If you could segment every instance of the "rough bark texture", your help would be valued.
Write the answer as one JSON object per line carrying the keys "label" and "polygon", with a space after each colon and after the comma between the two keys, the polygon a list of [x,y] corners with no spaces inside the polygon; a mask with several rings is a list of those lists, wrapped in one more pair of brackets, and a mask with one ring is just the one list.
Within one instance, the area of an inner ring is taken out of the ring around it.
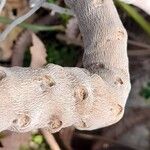
{"label": "rough bark texture", "polygon": [[6,129],[21,132],[25,132],[37,128],[46,128],[51,132],[56,132],[65,127],[72,125],[81,130],[91,130],[107,126],[117,122],[122,118],[126,101],[130,90],[130,83],[128,67],[127,48],[127,34],[120,20],[112,0],[66,0],[66,4],[73,10],[77,17],[82,35],[83,35],[84,45],[85,51],[83,61],[84,67],[87,69],[75,68],[64,68],[60,66],[51,64],[43,68],[36,69],[15,67],[11,68],[0,67],[0,97],[1,101],[0,106],[0,129],[1,131]]}

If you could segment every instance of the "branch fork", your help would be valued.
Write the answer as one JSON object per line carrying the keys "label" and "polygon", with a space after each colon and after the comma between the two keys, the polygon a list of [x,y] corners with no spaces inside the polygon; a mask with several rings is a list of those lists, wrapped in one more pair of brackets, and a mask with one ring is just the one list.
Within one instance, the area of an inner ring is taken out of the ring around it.
{"label": "branch fork", "polygon": [[127,34],[121,22],[112,0],[105,0],[101,1],[97,0],[65,0],[66,4],[73,10],[77,17],[80,29],[84,42],[84,56],[83,60],[84,68],[76,68],[62,67],[57,65],[51,64],[45,67],[36,69],[30,68],[13,67],[11,68],[0,67],[0,98],[1,102],[0,105],[0,131],[6,130],[6,129],[19,132],[25,132],[39,128],[45,128],[51,132],[56,132],[68,126],[74,126],[78,129],[83,130],[91,130],[108,126],[117,122],[122,118],[126,102],[130,89],[130,80],[128,67],[127,46]]}

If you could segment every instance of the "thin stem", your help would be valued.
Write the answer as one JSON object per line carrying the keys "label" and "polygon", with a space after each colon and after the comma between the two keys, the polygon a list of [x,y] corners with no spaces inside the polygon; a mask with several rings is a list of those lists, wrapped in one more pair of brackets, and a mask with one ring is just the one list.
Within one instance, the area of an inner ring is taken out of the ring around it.
{"label": "thin stem", "polygon": [[[62,25],[48,26],[40,25],[25,23],[24,22],[18,25],[18,26],[23,28],[31,30],[35,32],[38,31],[65,31],[65,29]],[[0,22],[6,24],[11,24],[9,23],[13,22],[13,20],[3,17],[0,16]]]}
{"label": "thin stem", "polygon": [[44,3],[43,3],[42,7],[48,9],[52,10],[53,12],[57,12],[57,13],[69,15],[74,16],[74,13],[69,9],[60,7],[60,6],[50,3],[46,2]]}
{"label": "thin stem", "polygon": [[20,17],[15,20],[9,25],[8,26],[0,35],[0,41],[3,41],[12,29],[16,27],[17,25],[21,23],[28,18],[34,13],[41,7],[45,0],[38,0],[36,3],[36,4],[29,12],[24,15]]}
{"label": "thin stem", "polygon": [[[62,8],[54,4],[51,4],[47,2],[44,1],[46,0],[38,0],[31,10],[29,12],[13,21],[8,22],[11,24],[0,34],[0,41],[3,41],[7,36],[11,30],[21,23],[28,18],[40,8],[41,6],[45,8],[50,9],[55,12],[57,12],[63,14],[72,15],[73,17],[74,13],[70,10],[65,8]],[[44,31],[51,30],[57,30],[59,27],[59,30],[63,30],[62,25],[61,27],[59,26],[51,28],[46,28],[42,26],[36,26],[36,28],[34,24],[34,26],[25,24],[20,25],[26,28],[30,28],[32,30],[40,30]],[[0,12],[1,10],[4,6],[6,2],[6,0],[3,0],[1,3],[0,8]],[[0,18],[1,20],[3,19],[1,18]]]}
{"label": "thin stem", "polygon": [[0,14],[3,9],[6,3],[6,0],[1,0],[0,5]]}
{"label": "thin stem", "polygon": [[61,150],[57,142],[52,134],[48,131],[44,129],[41,129],[41,131],[45,138],[49,146],[52,150]]}

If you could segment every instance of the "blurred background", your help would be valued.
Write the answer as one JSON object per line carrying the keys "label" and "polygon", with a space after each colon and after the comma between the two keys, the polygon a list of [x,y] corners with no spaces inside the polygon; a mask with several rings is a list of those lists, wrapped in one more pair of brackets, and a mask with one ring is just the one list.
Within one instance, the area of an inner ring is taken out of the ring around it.
{"label": "blurred background", "polygon": [[[119,123],[109,127],[89,132],[85,131],[77,131],[73,126],[62,130],[58,133],[53,134],[39,130],[33,131],[29,133],[19,134],[6,131],[0,134],[0,149],[5,150],[60,150],[58,149],[67,150],[150,150],[150,70],[150,16],[140,9],[134,6],[123,3],[119,1],[114,1],[121,19],[128,33],[129,38],[128,41],[128,48],[129,64],[131,77],[132,89],[128,100],[124,117]],[[69,15],[56,13],[48,9],[41,8],[37,12],[24,22],[12,30],[5,39],[4,41],[0,42],[0,66],[22,66],[26,67],[30,66],[35,67],[40,67],[48,63],[54,63],[63,66],[73,66],[82,67],[82,62],[83,46],[82,37],[79,30],[76,18],[72,17]],[[27,12],[31,9],[32,1],[26,0],[8,0],[0,16],[0,31],[2,32],[11,21]],[[63,0],[46,0],[50,3],[53,3],[62,7],[66,7]]]}

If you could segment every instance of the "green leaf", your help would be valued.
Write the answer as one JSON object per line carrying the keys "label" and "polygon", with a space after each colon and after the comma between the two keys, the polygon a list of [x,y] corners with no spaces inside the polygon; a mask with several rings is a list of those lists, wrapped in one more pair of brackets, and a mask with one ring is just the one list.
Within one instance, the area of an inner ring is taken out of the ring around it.
{"label": "green leaf", "polygon": [[120,2],[117,0],[117,4],[116,2],[117,6],[118,6],[128,13],[129,16],[133,18],[136,23],[139,24],[142,29],[150,36],[150,23],[146,20],[145,19],[135,8],[129,5],[122,2]]}
{"label": "green leaf", "polygon": [[41,143],[42,145],[43,140],[44,140],[42,136],[43,135],[35,135],[33,138],[33,142],[34,142],[40,145]]}
{"label": "green leaf", "polygon": [[146,99],[147,100],[149,100],[150,98],[150,82],[148,82],[146,86],[142,88],[141,92],[140,90],[140,95]]}
{"label": "green leaf", "polygon": [[57,1],[55,0],[47,0],[47,2],[54,3]]}
{"label": "green leaf", "polygon": [[78,57],[79,51],[75,49],[77,49],[78,48],[71,45],[64,45],[55,41],[51,41],[50,43],[50,40],[47,46],[47,62],[49,63],[53,63],[64,66],[73,66],[75,64]]}

